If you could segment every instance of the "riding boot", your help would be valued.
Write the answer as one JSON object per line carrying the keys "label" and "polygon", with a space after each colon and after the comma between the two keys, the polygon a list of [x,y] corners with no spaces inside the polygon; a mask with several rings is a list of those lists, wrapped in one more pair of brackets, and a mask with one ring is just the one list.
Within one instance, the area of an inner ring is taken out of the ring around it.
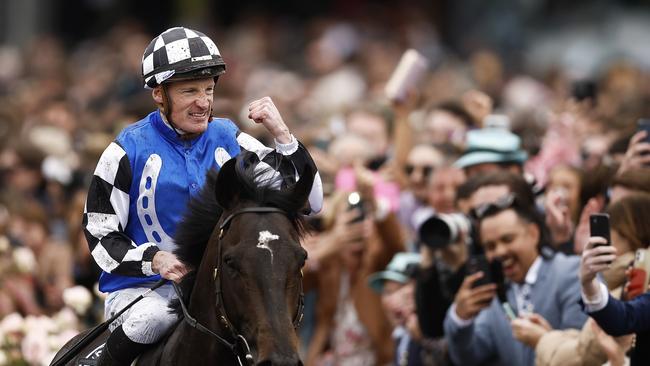
{"label": "riding boot", "polygon": [[131,340],[127,337],[122,328],[122,326],[120,326],[111,333],[101,354],[97,361],[97,366],[130,366],[134,359],[152,345],[138,343]]}
{"label": "riding boot", "polygon": [[[105,346],[100,355],[96,361],[95,365],[98,366],[107,366],[120,365],[119,361],[118,361],[114,358],[112,356],[109,351],[107,346]],[[87,364],[91,364],[90,362],[86,361]]]}

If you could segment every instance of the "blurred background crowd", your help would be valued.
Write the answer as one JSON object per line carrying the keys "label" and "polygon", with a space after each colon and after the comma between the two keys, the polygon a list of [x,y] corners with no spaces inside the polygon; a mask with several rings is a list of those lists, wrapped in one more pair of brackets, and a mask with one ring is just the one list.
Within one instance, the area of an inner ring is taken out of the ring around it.
{"label": "blurred background crowd", "polygon": [[[140,63],[144,48],[155,35],[174,25],[187,25],[208,34],[217,43],[228,69],[216,87],[214,115],[232,119],[241,129],[269,143],[265,134],[246,118],[249,101],[270,95],[295,136],[308,146],[323,179],[326,201],[323,212],[309,220],[313,230],[304,243],[310,257],[306,264],[307,316],[300,336],[308,365],[428,365],[469,364],[454,355],[448,308],[454,304],[456,313],[473,319],[481,312],[463,302],[470,288],[465,279],[480,251],[494,261],[480,231],[482,219],[498,215],[477,211],[507,209],[517,204],[533,207],[540,220],[520,214],[537,225],[539,237],[529,246],[534,256],[579,255],[589,239],[588,214],[608,210],[612,220],[612,241],[623,260],[607,281],[611,289],[621,286],[635,251],[650,245],[649,221],[650,159],[636,120],[650,116],[650,9],[645,1],[407,1],[296,1],[252,2],[75,0],[62,2],[9,0],[0,2],[0,338],[0,364],[44,364],[71,333],[102,321],[102,298],[95,288],[99,272],[90,254],[80,226],[88,185],[98,158],[121,128],[141,118],[154,108],[149,91],[142,88]],[[611,338],[578,316],[571,324],[529,316],[524,324],[513,322],[510,337],[534,350],[537,364],[570,364],[557,355],[579,354],[584,364],[619,363],[631,347],[629,339]],[[405,49],[417,49],[429,62],[427,72],[402,100],[388,100],[383,90]],[[504,261],[505,283],[516,282],[517,265],[528,271],[524,252]],[[566,270],[577,286],[578,266]],[[481,351],[499,358],[496,346]],[[576,328],[560,334],[554,328]],[[440,225],[452,231],[441,234]]]}

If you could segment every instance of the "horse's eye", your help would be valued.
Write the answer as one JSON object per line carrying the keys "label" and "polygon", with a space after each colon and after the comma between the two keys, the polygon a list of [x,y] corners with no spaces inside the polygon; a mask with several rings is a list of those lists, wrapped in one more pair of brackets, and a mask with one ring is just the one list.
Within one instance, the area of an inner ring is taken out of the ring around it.
{"label": "horse's eye", "polygon": [[238,271],[239,269],[237,261],[231,256],[225,256],[224,258],[224,262],[227,267],[233,270]]}
{"label": "horse's eye", "polygon": [[303,250],[303,252],[301,254],[300,260],[301,266],[300,266],[301,268],[304,267],[305,263],[308,258],[308,254],[307,251]]}

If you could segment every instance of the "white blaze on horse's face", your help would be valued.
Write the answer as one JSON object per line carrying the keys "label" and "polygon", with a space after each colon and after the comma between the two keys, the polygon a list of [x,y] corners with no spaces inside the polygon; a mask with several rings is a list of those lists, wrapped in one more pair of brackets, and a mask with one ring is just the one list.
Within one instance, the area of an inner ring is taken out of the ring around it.
{"label": "white blaze on horse's face", "polygon": [[271,262],[273,265],[273,253],[272,249],[268,246],[268,243],[272,240],[278,240],[280,236],[270,233],[272,232],[266,231],[261,231],[260,233],[259,231],[258,243],[257,248],[268,250],[271,256]]}

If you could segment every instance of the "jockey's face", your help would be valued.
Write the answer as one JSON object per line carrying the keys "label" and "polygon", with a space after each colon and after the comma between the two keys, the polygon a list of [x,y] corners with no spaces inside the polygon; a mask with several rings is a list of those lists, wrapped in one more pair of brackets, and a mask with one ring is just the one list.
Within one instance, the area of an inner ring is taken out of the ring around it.
{"label": "jockey's face", "polygon": [[[213,93],[215,85],[214,78],[201,79],[182,81],[178,81],[167,84],[167,90],[171,104],[171,119],[175,127],[187,133],[203,133],[207,128],[213,102]],[[163,99],[160,86],[154,89],[153,94],[154,100],[162,105]]]}

